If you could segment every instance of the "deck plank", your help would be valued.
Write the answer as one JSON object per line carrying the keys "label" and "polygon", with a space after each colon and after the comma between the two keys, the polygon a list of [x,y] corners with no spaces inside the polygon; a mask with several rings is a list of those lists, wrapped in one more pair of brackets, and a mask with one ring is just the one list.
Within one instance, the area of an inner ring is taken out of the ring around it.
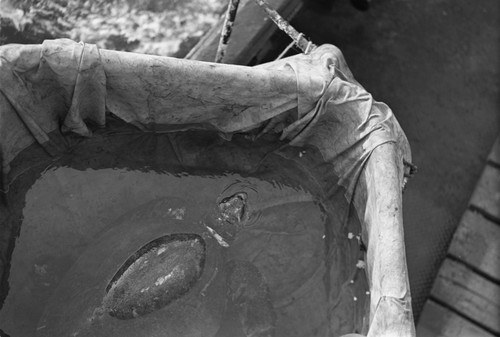
{"label": "deck plank", "polygon": [[495,143],[491,152],[488,158],[488,160],[498,165],[500,165],[500,135],[495,142]]}
{"label": "deck plank", "polygon": [[431,293],[431,298],[427,302],[421,315],[417,329],[417,337],[486,336],[500,336],[500,330],[500,189],[500,135],[496,140],[489,155],[487,164],[470,200],[469,207],[462,218],[448,250],[448,257],[444,262],[434,283]]}
{"label": "deck plank", "polygon": [[456,231],[449,249],[449,253],[477,269],[496,280],[500,281],[500,226],[492,222],[485,218],[479,213],[468,210],[464,215]]}
{"label": "deck plank", "polygon": [[500,222],[500,169],[487,164],[471,198],[470,204],[483,210],[488,214]]}
{"label": "deck plank", "polygon": [[440,270],[437,278],[431,291],[431,296],[448,305],[470,319],[479,323],[497,334],[500,334],[500,295],[500,286],[480,276],[467,268],[463,265],[450,259],[446,259],[443,264]]}
{"label": "deck plank", "polygon": [[492,337],[495,336],[477,326],[446,308],[431,300],[428,300],[425,305],[420,319],[420,323],[417,328],[417,337]]}

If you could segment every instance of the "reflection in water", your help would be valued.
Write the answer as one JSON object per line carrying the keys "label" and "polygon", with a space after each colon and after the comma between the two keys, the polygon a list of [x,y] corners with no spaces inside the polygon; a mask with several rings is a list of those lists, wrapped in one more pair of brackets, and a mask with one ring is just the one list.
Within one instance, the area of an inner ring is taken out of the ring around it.
{"label": "reflection in water", "polygon": [[[183,175],[177,176],[165,173],[129,171],[122,169],[109,169],[81,171],[65,167],[48,169],[28,192],[23,213],[24,218],[20,237],[13,255],[10,279],[11,289],[1,313],[2,326],[14,336],[30,336],[35,329],[48,300],[77,259],[115,220],[128,211],[160,197],[175,197],[185,200],[184,211],[173,214],[183,214],[183,222],[196,223],[215,206],[216,201],[236,191],[248,192],[248,229],[236,239],[240,242],[247,242],[246,247],[239,249],[230,248],[232,253],[241,259],[245,257],[261,267],[269,280],[276,296],[283,297],[283,286],[278,280],[287,272],[295,277],[302,272],[287,264],[292,264],[293,257],[305,254],[321,256],[321,251],[310,251],[298,254],[298,241],[293,236],[305,236],[308,232],[316,235],[308,240],[320,241],[323,233],[322,215],[314,204],[312,196],[304,191],[252,178],[243,178],[238,175],[231,175],[204,177]],[[315,214],[308,214],[307,219],[290,219],[290,208],[280,215],[276,207],[283,203],[297,207],[294,202],[311,204],[302,209],[316,210]],[[280,258],[280,249],[286,249]],[[261,245],[261,237],[266,244]],[[269,247],[274,242],[275,248]]]}
{"label": "reflection in water", "polygon": [[[276,156],[262,161],[263,156],[236,147],[237,141],[222,143],[217,139],[205,143],[184,135],[168,136],[138,135],[130,152],[124,151],[131,136],[120,139],[95,136],[75,150],[73,156],[65,156],[42,173],[26,193],[20,234],[12,256],[9,281],[10,289],[0,314],[0,326],[12,336],[54,336],[65,332],[82,336],[197,336],[203,331],[202,336],[245,336],[259,330],[259,315],[269,317],[266,305],[258,305],[254,317],[238,315],[242,306],[252,309],[251,301],[239,287],[243,284],[265,284],[265,295],[254,297],[263,301],[268,298],[276,315],[276,336],[321,336],[330,329],[327,313],[331,311],[331,295],[323,280],[328,280],[333,289],[339,289],[341,281],[324,261],[331,253],[325,243],[325,235],[332,236],[325,228],[338,218],[331,214],[331,206],[326,205],[300,171]],[[241,228],[230,241],[229,247],[223,248],[215,241],[216,249],[209,245],[203,274],[187,295],[156,311],[132,320],[96,321],[91,325],[81,323],[84,318],[95,317],[107,286],[122,264],[145,243],[171,233],[194,233],[205,236],[203,222],[219,203],[238,193],[244,193],[247,198]],[[350,244],[335,237],[338,250]],[[351,273],[351,267],[338,270],[343,276]],[[98,150],[88,150],[96,144],[103,146]],[[167,204],[158,205],[158,200],[168,200]],[[254,336],[267,336],[264,327],[261,333]],[[254,318],[258,324],[247,323]],[[180,154],[179,146],[186,150]],[[197,168],[204,165],[203,172]]]}

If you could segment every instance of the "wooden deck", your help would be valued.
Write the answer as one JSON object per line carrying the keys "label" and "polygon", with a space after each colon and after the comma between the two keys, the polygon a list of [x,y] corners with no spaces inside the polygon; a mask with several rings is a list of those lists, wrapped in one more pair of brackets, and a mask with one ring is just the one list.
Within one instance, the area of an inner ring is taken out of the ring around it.
{"label": "wooden deck", "polygon": [[441,267],[421,316],[417,329],[417,337],[451,337],[500,336],[500,136],[496,142],[488,158],[486,166],[470,200],[469,206],[460,223],[450,245],[447,257]]}

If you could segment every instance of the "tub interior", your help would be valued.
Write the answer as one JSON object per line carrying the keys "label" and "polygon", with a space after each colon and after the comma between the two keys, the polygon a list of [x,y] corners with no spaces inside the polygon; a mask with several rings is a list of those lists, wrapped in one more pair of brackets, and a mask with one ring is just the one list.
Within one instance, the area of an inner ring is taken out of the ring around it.
{"label": "tub interior", "polygon": [[[258,137],[251,133],[234,134],[230,141],[211,131],[191,131],[167,133],[142,132],[127,123],[110,119],[106,129],[94,129],[92,138],[65,136],[68,151],[55,157],[48,156],[38,145],[33,145],[19,154],[11,164],[9,191],[5,195],[8,204],[15,243],[11,256],[8,282],[2,286],[4,300],[0,312],[0,327],[9,336],[50,336],[63,335],[86,336],[246,336],[263,324],[264,308],[229,298],[230,286],[245,284],[247,279],[232,278],[224,274],[237,261],[256,269],[269,293],[266,298],[272,303],[274,336],[321,336],[362,331],[369,295],[365,272],[360,266],[364,253],[359,241],[360,225],[355,213],[338,188],[335,195],[323,189],[322,179],[333,179],[331,167],[314,148],[285,146],[273,135]],[[247,195],[246,222],[229,246],[207,246],[206,253],[212,264],[206,265],[203,274],[186,294],[152,313],[129,320],[119,320],[105,314],[102,321],[90,324],[87,313],[96,309],[106,290],[104,286],[118,270],[101,270],[100,263],[119,266],[137,249],[123,244],[121,256],[112,249],[121,242],[132,242],[140,227],[146,241],[174,233],[207,233],[201,223],[221,200],[241,191]],[[250,316],[240,316],[241,306],[251,307],[256,324],[248,323]],[[163,219],[160,227],[153,221],[154,217]],[[208,299],[201,291],[212,288]]]}

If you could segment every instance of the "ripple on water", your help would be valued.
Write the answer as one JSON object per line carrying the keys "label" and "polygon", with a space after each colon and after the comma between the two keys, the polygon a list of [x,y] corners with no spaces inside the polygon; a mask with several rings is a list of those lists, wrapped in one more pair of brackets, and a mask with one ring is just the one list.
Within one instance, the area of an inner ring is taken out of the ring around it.
{"label": "ripple on water", "polygon": [[[122,169],[96,169],[79,170],[68,167],[54,167],[45,171],[30,189],[26,195],[21,232],[12,256],[12,264],[9,281],[10,290],[0,315],[0,325],[13,336],[30,336],[38,328],[42,328],[37,325],[48,301],[68,271],[82,253],[113,223],[124,213],[140,205],[161,197],[173,197],[184,200],[184,204],[166,210],[182,221],[195,223],[219,201],[237,192],[245,192],[248,196],[248,206],[246,213],[245,230],[238,242],[247,240],[254,251],[232,248],[230,252],[239,258],[251,259],[263,267],[265,274],[272,274],[273,266],[265,266],[266,258],[276,258],[277,248],[263,247],[259,239],[266,236],[267,242],[291,250],[283,242],[286,238],[297,234],[297,228],[286,228],[287,214],[270,219],[270,208],[275,210],[281,205],[314,202],[314,197],[301,188],[233,174],[205,176],[177,175],[152,171],[147,172]],[[316,224],[306,224],[312,228],[316,227],[315,233],[317,239],[322,237],[323,216],[308,215],[308,222],[313,218]],[[279,276],[266,276],[276,282]],[[273,288],[280,288],[273,283]]]}

